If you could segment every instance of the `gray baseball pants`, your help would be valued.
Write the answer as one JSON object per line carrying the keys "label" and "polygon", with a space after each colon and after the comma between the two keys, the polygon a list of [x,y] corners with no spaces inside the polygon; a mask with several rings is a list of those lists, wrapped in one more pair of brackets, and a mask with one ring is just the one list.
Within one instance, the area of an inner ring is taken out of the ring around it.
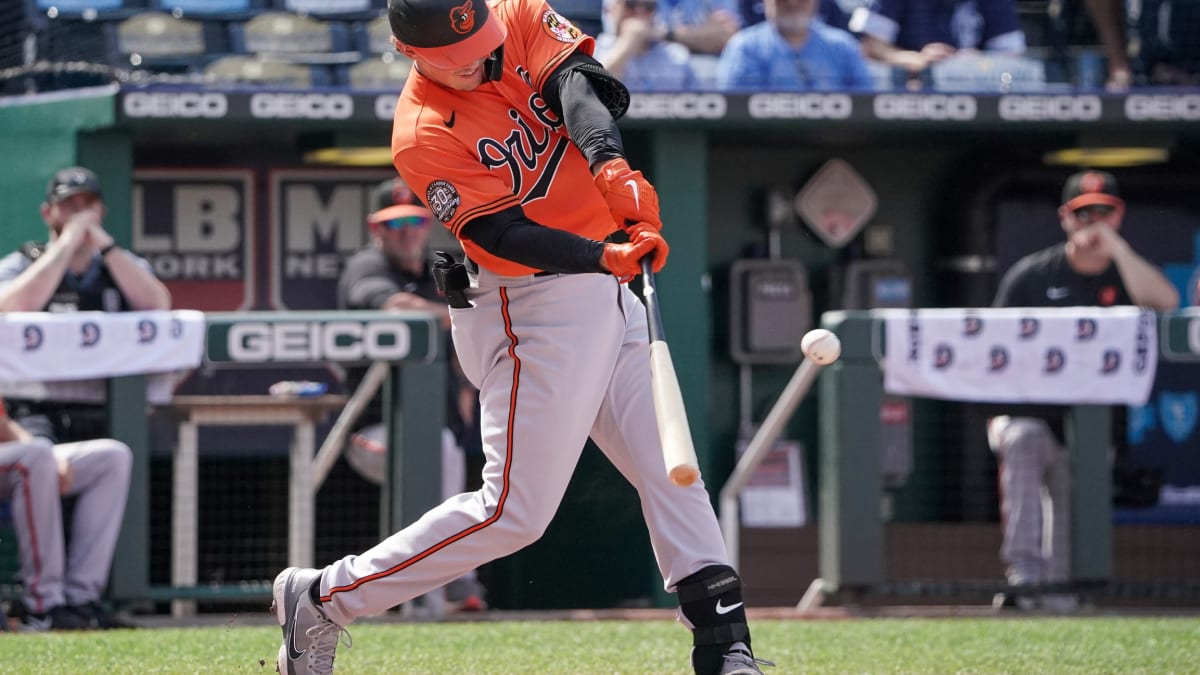
{"label": "gray baseball pants", "polygon": [[[18,542],[25,604],[31,611],[41,613],[61,604],[78,605],[98,600],[107,582],[128,493],[132,456],[129,446],[116,440],[104,439],[54,445],[41,438],[25,442],[0,443],[0,499],[10,499],[13,524]],[[65,546],[61,496],[76,497],[69,546]],[[58,461],[69,464],[72,481],[66,491],[60,493]]]}
{"label": "gray baseball pants", "polygon": [[999,460],[999,480],[1003,534],[1001,558],[1007,565],[1008,582],[1012,584],[1067,582],[1070,566],[1070,482],[1068,450],[1060,444],[1045,421],[1037,418],[1000,416],[992,419],[988,426],[989,444]]}

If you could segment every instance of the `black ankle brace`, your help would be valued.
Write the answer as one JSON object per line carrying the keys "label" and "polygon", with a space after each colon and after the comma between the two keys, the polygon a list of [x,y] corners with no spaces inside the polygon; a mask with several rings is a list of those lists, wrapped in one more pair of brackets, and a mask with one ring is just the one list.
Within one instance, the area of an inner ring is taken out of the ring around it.
{"label": "black ankle brace", "polygon": [[741,582],[736,572],[728,565],[715,565],[706,567],[682,580],[675,588],[683,617],[692,625],[694,649],[692,655],[693,667],[697,673],[719,672],[725,653],[734,642],[744,642],[749,648],[751,641],[741,591]]}

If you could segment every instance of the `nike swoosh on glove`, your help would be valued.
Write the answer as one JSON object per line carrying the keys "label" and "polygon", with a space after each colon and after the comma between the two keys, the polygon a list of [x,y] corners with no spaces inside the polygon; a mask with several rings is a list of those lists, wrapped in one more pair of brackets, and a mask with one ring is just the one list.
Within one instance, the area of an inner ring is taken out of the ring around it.
{"label": "nike swoosh on glove", "polygon": [[648,182],[640,171],[633,170],[625,159],[617,158],[605,163],[594,177],[594,183],[604,198],[616,223],[637,222],[645,223],[657,230],[662,230],[658,195],[654,187]]}

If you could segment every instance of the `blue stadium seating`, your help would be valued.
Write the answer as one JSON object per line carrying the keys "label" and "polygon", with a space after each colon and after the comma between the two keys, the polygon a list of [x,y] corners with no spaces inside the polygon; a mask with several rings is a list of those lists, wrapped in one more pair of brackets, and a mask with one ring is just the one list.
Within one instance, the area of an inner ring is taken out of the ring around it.
{"label": "blue stadium seating", "polygon": [[404,56],[397,54],[390,58],[382,58],[375,56],[364,60],[345,69],[344,78],[344,84],[353,90],[382,90],[398,92],[402,89],[412,67],[412,62]]}
{"label": "blue stadium seating", "polygon": [[348,25],[338,21],[325,21],[288,12],[266,11],[245,22],[233,22],[230,27],[230,43],[232,53],[269,54],[273,59],[307,63],[352,63],[358,61],[362,54],[352,48]]}
{"label": "blue stadium seating", "polygon": [[229,53],[228,37],[225,27],[218,23],[176,17],[162,12],[145,12],[124,20],[106,24],[112,56],[109,61],[124,68],[143,69],[160,72],[187,72],[208,55]]}
{"label": "blue stadium seating", "polygon": [[324,18],[350,20],[368,20],[373,17],[386,12],[387,0],[271,0],[271,5],[273,9]]}
{"label": "blue stadium seating", "polygon": [[395,50],[391,41],[392,33],[386,15],[382,15],[370,21],[356,23],[352,28],[354,48],[366,55],[393,54]]}
{"label": "blue stadium seating", "polygon": [[203,18],[207,19],[244,20],[267,8],[267,0],[151,0],[151,8],[178,16]]}
{"label": "blue stadium seating", "polygon": [[218,57],[196,71],[203,75],[210,86],[227,87],[270,87],[288,89],[304,89],[312,87],[327,87],[334,84],[333,73],[326,66],[265,60],[249,55],[238,54]]}
{"label": "blue stadium seating", "polygon": [[148,0],[18,0],[24,5],[25,22],[36,31],[45,31],[58,22],[64,20],[100,21],[125,18],[146,9]]}

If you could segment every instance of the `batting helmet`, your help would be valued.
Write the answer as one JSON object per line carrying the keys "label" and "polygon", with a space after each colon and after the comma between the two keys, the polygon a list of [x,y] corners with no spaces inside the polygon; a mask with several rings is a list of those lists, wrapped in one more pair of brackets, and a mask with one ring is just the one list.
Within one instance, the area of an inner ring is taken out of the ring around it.
{"label": "batting helmet", "polygon": [[388,19],[393,34],[398,41],[413,49],[419,57],[438,69],[451,70],[464,67],[481,58],[488,57],[501,48],[507,35],[505,26],[488,6],[486,0],[388,0]]}

